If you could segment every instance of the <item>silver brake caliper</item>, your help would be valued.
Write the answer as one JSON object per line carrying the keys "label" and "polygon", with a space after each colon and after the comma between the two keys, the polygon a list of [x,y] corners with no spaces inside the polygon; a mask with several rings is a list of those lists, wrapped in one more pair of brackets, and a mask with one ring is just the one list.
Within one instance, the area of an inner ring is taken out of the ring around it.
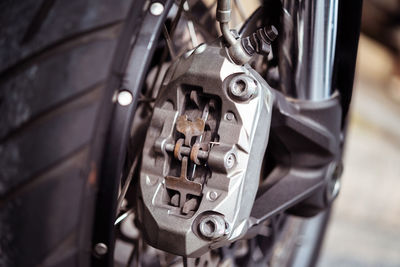
{"label": "silver brake caliper", "polygon": [[140,197],[138,203],[138,218],[146,239],[152,246],[175,254],[192,257],[197,257],[210,249],[226,245],[242,236],[247,230],[248,220],[260,180],[260,171],[268,140],[270,127],[273,97],[267,83],[249,65],[239,66],[231,61],[224,46],[219,40],[210,45],[203,44],[183,56],[171,66],[164,80],[160,94],[156,101],[154,112],[146,137],[140,174]]}

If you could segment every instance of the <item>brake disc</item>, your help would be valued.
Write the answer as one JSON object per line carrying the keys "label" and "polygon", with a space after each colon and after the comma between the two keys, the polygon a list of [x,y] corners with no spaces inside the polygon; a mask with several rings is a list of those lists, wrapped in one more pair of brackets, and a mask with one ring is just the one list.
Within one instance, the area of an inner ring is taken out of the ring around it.
{"label": "brake disc", "polygon": [[152,246],[174,254],[191,257],[197,257],[212,249],[226,245],[238,239],[246,233],[249,225],[248,220],[260,180],[260,171],[269,136],[273,98],[269,85],[248,65],[240,66],[233,63],[224,44],[220,39],[211,44],[203,44],[193,50],[188,52],[172,64],[165,77],[159,96],[156,100],[154,111],[144,145],[140,175],[140,194],[137,206],[137,216],[145,238]]}

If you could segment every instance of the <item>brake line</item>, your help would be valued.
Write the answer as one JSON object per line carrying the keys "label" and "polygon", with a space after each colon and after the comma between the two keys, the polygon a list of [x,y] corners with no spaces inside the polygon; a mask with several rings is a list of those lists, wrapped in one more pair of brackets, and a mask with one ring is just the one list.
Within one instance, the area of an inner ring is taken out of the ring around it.
{"label": "brake line", "polygon": [[233,46],[237,41],[235,37],[230,31],[229,27],[229,23],[231,19],[231,1],[229,0],[218,0],[217,7],[217,11],[216,18],[220,25],[220,27],[222,34],[224,38],[230,46]]}

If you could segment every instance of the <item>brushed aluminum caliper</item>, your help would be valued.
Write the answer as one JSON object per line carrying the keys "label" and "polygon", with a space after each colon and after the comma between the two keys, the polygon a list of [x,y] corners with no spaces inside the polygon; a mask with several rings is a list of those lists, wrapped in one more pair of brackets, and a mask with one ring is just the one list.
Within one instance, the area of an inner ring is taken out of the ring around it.
{"label": "brushed aluminum caliper", "polygon": [[171,65],[163,82],[146,137],[143,151],[140,175],[140,195],[137,207],[138,220],[148,243],[157,248],[176,254],[191,257],[198,257],[210,249],[226,245],[244,235],[248,228],[248,221],[260,180],[260,172],[269,136],[273,98],[270,87],[261,76],[247,64],[241,66],[234,63],[223,41],[219,39],[211,44],[203,44],[184,55]]}

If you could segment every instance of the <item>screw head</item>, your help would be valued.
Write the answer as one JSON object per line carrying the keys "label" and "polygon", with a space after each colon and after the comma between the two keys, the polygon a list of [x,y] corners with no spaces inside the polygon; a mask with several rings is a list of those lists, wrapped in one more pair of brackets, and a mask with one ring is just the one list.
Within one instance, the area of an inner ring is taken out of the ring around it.
{"label": "screw head", "polygon": [[214,215],[209,215],[202,218],[199,224],[199,231],[203,237],[207,238],[208,239],[217,239],[225,235],[226,233],[226,225],[225,221],[223,217],[219,215],[213,214]]}
{"label": "screw head", "polygon": [[228,121],[232,121],[235,117],[233,113],[231,112],[227,112],[225,116],[225,117]]}
{"label": "screw head", "polygon": [[122,90],[118,93],[117,98],[117,102],[122,106],[126,106],[132,103],[133,99],[133,95],[127,90]]}
{"label": "screw head", "polygon": [[241,74],[239,75],[234,77],[230,82],[228,88],[229,86],[229,92],[232,97],[236,100],[243,101],[249,100],[256,92],[257,88],[257,84],[255,80],[251,77],[245,74]]}
{"label": "screw head", "polygon": [[234,165],[236,161],[236,157],[235,154],[231,153],[228,153],[225,158],[225,167],[228,169],[232,168]]}
{"label": "screw head", "polygon": [[158,16],[162,14],[164,10],[164,8],[163,4],[162,4],[158,2],[153,2],[155,3],[151,4],[150,9],[150,13],[155,16]]}
{"label": "screw head", "polygon": [[215,201],[218,197],[218,193],[214,191],[210,191],[208,195],[208,199],[211,201]]}
{"label": "screw head", "polygon": [[108,250],[108,247],[103,243],[97,243],[94,248],[94,251],[97,255],[102,256],[106,254]]}
{"label": "screw head", "polygon": [[235,96],[240,97],[244,96],[247,92],[247,83],[242,79],[236,79],[235,82],[233,82],[230,89],[232,94]]}

